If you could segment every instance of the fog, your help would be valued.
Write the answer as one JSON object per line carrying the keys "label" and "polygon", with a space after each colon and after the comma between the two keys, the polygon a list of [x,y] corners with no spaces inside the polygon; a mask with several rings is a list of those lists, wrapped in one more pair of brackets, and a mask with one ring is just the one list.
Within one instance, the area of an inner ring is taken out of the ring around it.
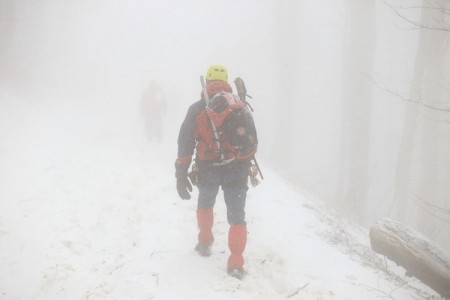
{"label": "fog", "polygon": [[[228,66],[230,78],[243,77],[249,94],[260,141],[257,157],[263,167],[274,169],[296,187],[315,195],[343,215],[368,227],[383,216],[397,219],[414,228],[449,250],[450,132],[448,109],[450,96],[449,4],[445,1],[429,1],[289,0],[267,1],[263,0],[113,1],[0,0],[0,109],[30,107],[36,112],[36,122],[43,111],[67,115],[67,121],[58,125],[45,120],[36,145],[48,149],[49,155],[59,155],[75,146],[116,133],[123,138],[118,143],[134,143],[145,135],[139,108],[142,95],[152,80],[159,84],[167,104],[162,121],[164,137],[158,146],[175,159],[178,130],[189,105],[200,98],[200,77],[212,63]],[[23,162],[38,163],[35,157],[23,158],[9,136],[36,125],[34,120],[21,117],[11,126],[0,123],[0,153],[9,153],[8,166],[2,166],[4,179]],[[67,129],[67,135],[51,137],[52,125]]]}

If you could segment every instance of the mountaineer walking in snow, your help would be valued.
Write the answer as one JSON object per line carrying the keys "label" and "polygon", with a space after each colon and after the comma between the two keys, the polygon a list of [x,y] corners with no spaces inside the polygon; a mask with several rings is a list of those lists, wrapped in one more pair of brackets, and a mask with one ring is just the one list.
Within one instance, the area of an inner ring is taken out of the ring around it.
{"label": "mountaineer walking in snow", "polygon": [[145,130],[146,135],[149,142],[156,141],[157,143],[161,143],[163,139],[163,117],[166,112],[166,103],[162,91],[160,87],[155,80],[151,80],[147,88],[141,98],[140,106],[140,110],[141,116],[144,120]]}
{"label": "mountaineer walking in snow", "polygon": [[[228,245],[231,253],[228,259],[227,270],[229,275],[241,279],[244,271],[244,263],[243,254],[247,240],[247,229],[245,217],[245,207],[248,185],[249,171],[252,165],[251,161],[257,149],[257,136],[252,116],[244,102],[239,97],[232,94],[232,89],[228,82],[228,73],[225,67],[213,64],[206,73],[206,83],[202,80],[203,91],[201,99],[191,105],[181,126],[178,138],[178,156],[175,163],[177,184],[177,190],[180,198],[186,200],[191,198],[190,194],[192,187],[189,178],[198,188],[199,192],[197,209],[196,214],[199,231],[197,244],[195,250],[202,256],[210,256],[214,237],[212,231],[214,220],[213,209],[220,186],[222,188],[227,209],[227,219],[229,224]],[[192,172],[187,173],[195,150],[195,162],[192,167]]]}

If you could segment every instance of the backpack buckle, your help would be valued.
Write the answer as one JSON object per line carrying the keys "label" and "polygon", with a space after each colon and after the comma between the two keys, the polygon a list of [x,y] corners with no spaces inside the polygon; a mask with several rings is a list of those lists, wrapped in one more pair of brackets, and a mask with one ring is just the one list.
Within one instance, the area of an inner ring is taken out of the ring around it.
{"label": "backpack buckle", "polygon": [[222,160],[217,162],[215,162],[211,165],[216,166],[221,166],[226,165],[230,163],[235,160],[235,157],[230,157],[232,158]]}

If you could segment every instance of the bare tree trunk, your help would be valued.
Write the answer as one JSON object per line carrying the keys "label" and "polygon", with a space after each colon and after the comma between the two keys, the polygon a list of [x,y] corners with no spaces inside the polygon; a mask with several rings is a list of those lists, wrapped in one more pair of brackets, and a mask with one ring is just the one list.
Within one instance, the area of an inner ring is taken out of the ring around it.
{"label": "bare tree trunk", "polygon": [[[439,166],[441,161],[439,156],[440,140],[446,137],[441,134],[443,124],[440,117],[445,113],[437,109],[424,109],[421,122],[422,124],[421,144],[420,173],[418,191],[418,195],[420,203],[418,213],[418,227],[431,238],[435,238],[435,233],[437,222],[430,222],[430,215],[426,206],[439,206],[441,204],[438,198],[439,181]],[[450,32],[433,30],[427,30],[422,33],[426,35],[427,40],[427,44],[432,45],[431,51],[427,54],[430,58],[423,80],[421,88],[422,94],[422,102],[429,107],[445,107],[444,103],[446,99],[443,99],[444,77],[445,79],[443,67],[446,61],[446,48],[448,45]],[[427,9],[423,13],[423,22],[426,27],[440,27],[444,28],[446,24],[445,18],[448,14],[444,9],[432,10]],[[434,0],[435,7],[444,8],[448,4],[448,0]]]}
{"label": "bare tree trunk", "polygon": [[287,2],[283,1],[274,1],[273,7],[274,7],[275,40],[277,41],[277,51],[280,55],[277,73],[278,75],[277,89],[282,105],[275,105],[274,108],[278,110],[276,113],[278,119],[274,125],[277,127],[272,150],[273,154],[271,155],[279,166],[291,173],[293,167],[292,163],[292,159],[294,155],[294,145],[293,134],[296,130],[295,123],[290,120],[295,120],[293,108],[294,108],[296,82],[298,75],[298,68],[297,63],[299,54],[298,49],[299,30],[298,19],[301,3],[292,1]]}
{"label": "bare tree trunk", "polygon": [[368,1],[353,0],[344,2],[346,17],[349,21],[345,29],[345,38],[343,46],[344,62],[342,106],[342,131],[340,181],[338,195],[339,205],[343,212],[352,217],[361,218],[368,185],[368,175],[370,132],[370,109],[372,97],[371,81],[367,80],[373,69],[375,46],[375,0]]}
{"label": "bare tree trunk", "polygon": [[408,222],[407,217],[411,216],[410,212],[411,208],[407,200],[413,197],[410,193],[410,187],[412,175],[412,162],[413,152],[417,149],[413,146],[417,134],[420,108],[418,104],[421,100],[420,88],[424,74],[429,58],[428,54],[430,45],[427,43],[427,39],[425,34],[421,31],[418,44],[418,49],[415,62],[413,76],[409,96],[410,102],[405,103],[406,108],[397,162],[395,181],[395,189],[393,203],[391,213],[395,218],[403,222]]}
{"label": "bare tree trunk", "polygon": [[3,82],[6,75],[7,63],[6,64],[8,54],[8,50],[12,40],[14,27],[13,9],[14,4],[9,1],[5,0],[0,0],[0,82]]}
{"label": "bare tree trunk", "polygon": [[[448,41],[444,38],[449,32],[435,30],[421,29],[413,76],[410,89],[409,102],[405,102],[406,108],[402,138],[398,154],[396,176],[394,200],[391,215],[404,222],[417,225],[426,233],[431,233],[433,229],[433,222],[428,222],[428,216],[422,206],[428,203],[435,203],[437,188],[438,176],[440,127],[439,112],[429,108],[440,105],[442,87],[438,86],[444,77],[442,68],[445,63],[445,46]],[[425,3],[422,12],[422,18],[420,22],[426,28],[437,28],[435,21],[445,15],[445,10],[431,9],[429,4]],[[438,0],[433,3],[439,7],[445,7],[445,0]],[[415,158],[419,158],[419,167],[414,167]],[[413,214],[414,210],[418,214]]]}

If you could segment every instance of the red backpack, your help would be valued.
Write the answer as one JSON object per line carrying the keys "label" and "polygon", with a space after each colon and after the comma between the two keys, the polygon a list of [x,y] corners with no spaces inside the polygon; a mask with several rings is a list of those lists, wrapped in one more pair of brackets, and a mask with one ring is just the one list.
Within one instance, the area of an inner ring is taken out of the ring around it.
{"label": "red backpack", "polygon": [[206,112],[211,121],[214,123],[217,130],[222,141],[230,145],[223,145],[224,147],[231,146],[236,159],[249,159],[256,153],[258,142],[256,130],[252,114],[243,101],[237,96],[228,92],[220,92],[212,97],[206,109]]}

